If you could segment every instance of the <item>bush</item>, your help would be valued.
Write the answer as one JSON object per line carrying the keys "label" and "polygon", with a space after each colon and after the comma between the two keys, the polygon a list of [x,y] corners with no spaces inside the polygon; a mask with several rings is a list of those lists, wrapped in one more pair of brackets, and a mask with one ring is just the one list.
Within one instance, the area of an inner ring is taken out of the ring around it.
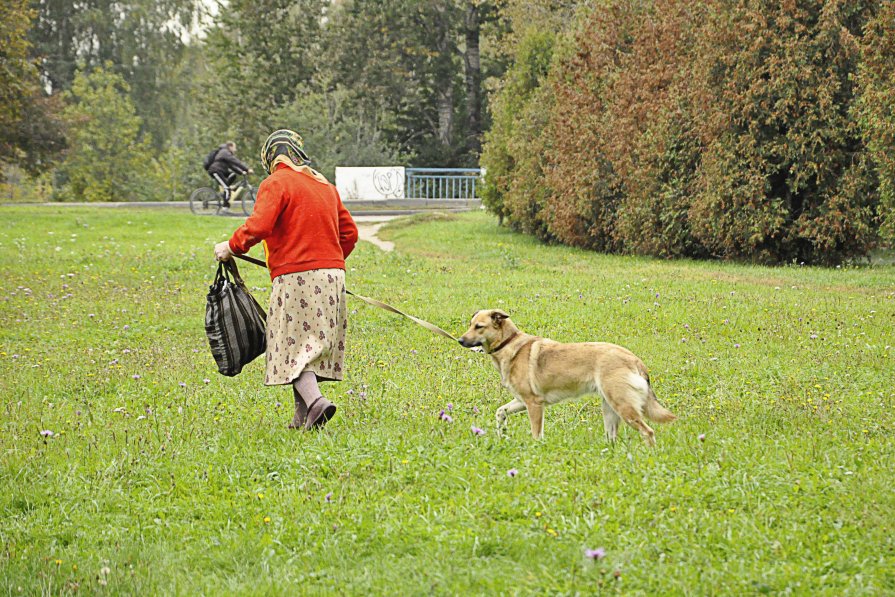
{"label": "bush", "polygon": [[486,133],[481,162],[487,172],[482,191],[482,201],[486,208],[516,229],[545,239],[549,238],[544,209],[546,197],[551,193],[543,182],[545,174],[542,165],[546,149],[544,131],[553,102],[552,89],[544,83],[551,64],[556,34],[542,29],[527,29],[520,37],[516,47],[515,61],[504,77],[500,88],[492,100],[492,128]]}
{"label": "bush", "polygon": [[69,148],[57,173],[57,181],[61,183],[57,198],[86,201],[128,201],[152,198],[155,191],[152,174],[155,166],[148,139],[139,137],[141,122],[129,97],[129,88],[121,77],[103,68],[98,68],[89,73],[77,72],[71,90],[66,97],[68,104],[63,113],[68,126]]}
{"label": "bush", "polygon": [[[533,127],[518,99],[501,96],[513,118],[495,112],[495,129],[486,139],[489,177],[497,170],[485,204],[514,227],[569,244],[604,251],[778,262],[796,261],[831,263],[866,254],[876,243],[882,214],[887,231],[895,226],[892,211],[895,194],[895,117],[893,111],[892,6],[877,15],[878,3],[833,1],[793,3],[659,0],[650,4],[617,1],[596,4],[581,12],[573,32],[561,37],[544,86],[527,95],[512,89],[513,73],[525,70],[527,57],[521,51],[504,84],[517,98],[548,97],[539,107],[549,113],[546,124]],[[547,147],[544,161],[522,170],[513,146]],[[513,193],[518,185],[526,200]]]}

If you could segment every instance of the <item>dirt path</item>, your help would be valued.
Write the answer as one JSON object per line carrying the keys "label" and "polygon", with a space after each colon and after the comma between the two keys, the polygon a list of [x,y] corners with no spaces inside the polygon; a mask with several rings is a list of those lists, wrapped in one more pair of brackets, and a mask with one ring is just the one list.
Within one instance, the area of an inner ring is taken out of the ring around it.
{"label": "dirt path", "polygon": [[357,216],[354,218],[358,228],[359,236],[360,240],[369,242],[386,252],[391,252],[394,248],[394,243],[378,238],[377,234],[381,227],[388,221],[396,216]]}

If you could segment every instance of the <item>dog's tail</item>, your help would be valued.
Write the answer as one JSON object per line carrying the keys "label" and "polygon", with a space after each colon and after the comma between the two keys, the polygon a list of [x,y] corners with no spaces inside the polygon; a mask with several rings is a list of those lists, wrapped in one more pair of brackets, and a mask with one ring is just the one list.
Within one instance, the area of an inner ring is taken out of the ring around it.
{"label": "dog's tail", "polygon": [[647,374],[646,380],[649,385],[647,401],[645,406],[644,413],[648,419],[658,423],[667,423],[678,419],[674,414],[659,403],[650,383]]}

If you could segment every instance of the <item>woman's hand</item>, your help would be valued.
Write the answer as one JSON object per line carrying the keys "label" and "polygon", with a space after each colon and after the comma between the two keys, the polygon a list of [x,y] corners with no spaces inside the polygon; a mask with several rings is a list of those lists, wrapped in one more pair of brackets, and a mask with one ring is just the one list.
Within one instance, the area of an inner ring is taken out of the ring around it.
{"label": "woman's hand", "polygon": [[215,245],[214,250],[215,258],[219,261],[227,261],[231,259],[233,253],[232,252],[229,245],[229,241],[223,241]]}

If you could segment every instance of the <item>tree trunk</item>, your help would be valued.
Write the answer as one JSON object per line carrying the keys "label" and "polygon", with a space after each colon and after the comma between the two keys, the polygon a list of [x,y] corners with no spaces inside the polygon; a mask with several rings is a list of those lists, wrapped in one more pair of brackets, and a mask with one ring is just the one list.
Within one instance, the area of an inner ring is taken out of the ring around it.
{"label": "tree trunk", "polygon": [[477,158],[481,150],[482,121],[481,112],[481,67],[479,39],[480,35],[480,20],[479,9],[476,0],[469,0],[466,13],[465,24],[466,49],[465,60],[466,94],[468,121],[467,146],[468,152]]}
{"label": "tree trunk", "polygon": [[454,97],[453,82],[449,74],[451,70],[450,65],[452,58],[452,46],[450,36],[450,29],[449,16],[444,8],[440,6],[436,8],[436,49],[438,53],[440,66],[438,74],[442,82],[443,87],[437,90],[438,129],[437,134],[439,140],[445,147],[449,147],[453,138],[454,116]]}

